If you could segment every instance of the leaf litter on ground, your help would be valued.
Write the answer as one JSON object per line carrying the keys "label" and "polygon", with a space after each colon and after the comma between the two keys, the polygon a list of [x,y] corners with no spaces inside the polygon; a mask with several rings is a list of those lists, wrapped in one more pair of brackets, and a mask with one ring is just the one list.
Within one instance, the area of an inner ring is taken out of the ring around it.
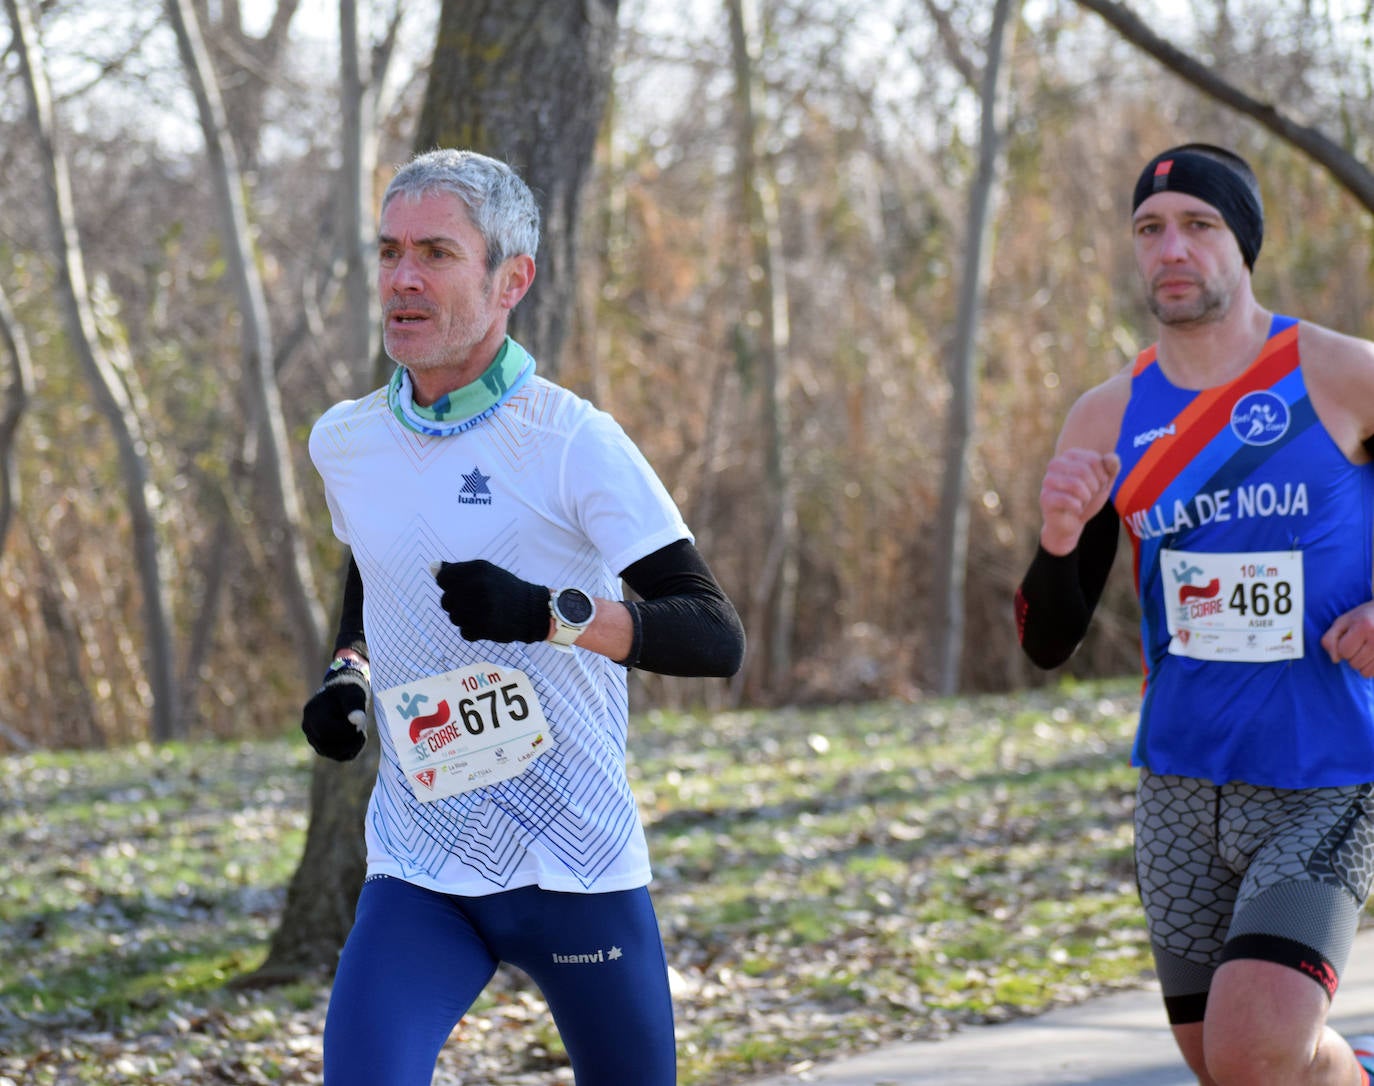
{"label": "leaf litter on ground", "polygon": [[[631,771],[655,858],[654,896],[671,968],[683,1086],[737,1083],[887,1043],[940,1037],[960,1028],[1031,1014],[1145,980],[1151,967],[1130,865],[1133,772],[1126,763],[1138,700],[1136,682],[1107,682],[963,699],[707,714],[649,712],[633,723]],[[319,1083],[327,978],[253,992],[228,985],[262,962],[304,839],[310,765],[308,747],[289,735],[277,741],[16,755],[0,760],[0,941],[0,1086]],[[435,1086],[572,1082],[566,1058],[539,993],[519,973],[503,970],[445,1046]]]}

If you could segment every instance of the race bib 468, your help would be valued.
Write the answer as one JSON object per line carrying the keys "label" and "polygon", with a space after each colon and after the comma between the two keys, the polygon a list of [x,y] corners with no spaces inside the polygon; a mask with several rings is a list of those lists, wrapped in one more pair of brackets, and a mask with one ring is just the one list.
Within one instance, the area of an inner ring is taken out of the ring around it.
{"label": "race bib 468", "polygon": [[1301,552],[1204,553],[1162,549],[1160,555],[1171,654],[1202,660],[1258,662],[1299,658],[1303,655],[1303,565]]}

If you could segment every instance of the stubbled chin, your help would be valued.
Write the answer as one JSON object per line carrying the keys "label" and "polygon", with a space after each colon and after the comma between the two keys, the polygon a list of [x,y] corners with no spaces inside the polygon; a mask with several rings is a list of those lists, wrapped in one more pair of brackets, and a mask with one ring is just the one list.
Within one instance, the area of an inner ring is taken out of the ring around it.
{"label": "stubbled chin", "polygon": [[442,364],[441,360],[434,358],[434,352],[422,349],[418,344],[384,337],[384,348],[388,356],[397,363],[411,370],[430,370]]}

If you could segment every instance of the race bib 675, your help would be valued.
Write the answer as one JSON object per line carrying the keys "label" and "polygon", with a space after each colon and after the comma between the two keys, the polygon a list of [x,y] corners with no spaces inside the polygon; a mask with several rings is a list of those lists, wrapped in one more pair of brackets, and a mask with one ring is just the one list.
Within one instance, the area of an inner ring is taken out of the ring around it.
{"label": "race bib 675", "polygon": [[530,678],[521,669],[481,663],[386,689],[375,694],[385,707],[392,740],[411,789],[420,801],[430,801],[459,794],[515,777],[555,745]]}

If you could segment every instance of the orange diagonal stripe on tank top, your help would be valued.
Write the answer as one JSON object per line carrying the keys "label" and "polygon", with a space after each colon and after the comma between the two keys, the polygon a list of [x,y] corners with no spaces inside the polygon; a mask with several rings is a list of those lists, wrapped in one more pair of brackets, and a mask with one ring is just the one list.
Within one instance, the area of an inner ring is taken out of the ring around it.
{"label": "orange diagonal stripe on tank top", "polygon": [[[1171,440],[1156,441],[1140,459],[1120,487],[1116,500],[1118,509],[1141,509],[1153,505],[1165,488],[1178,474],[1230,421],[1230,413],[1237,399],[1250,391],[1269,387],[1297,366],[1298,360],[1296,347],[1299,324],[1295,323],[1267,341],[1256,360],[1236,381],[1201,392],[1174,420],[1179,434]],[[1153,359],[1141,359],[1144,364]]]}

